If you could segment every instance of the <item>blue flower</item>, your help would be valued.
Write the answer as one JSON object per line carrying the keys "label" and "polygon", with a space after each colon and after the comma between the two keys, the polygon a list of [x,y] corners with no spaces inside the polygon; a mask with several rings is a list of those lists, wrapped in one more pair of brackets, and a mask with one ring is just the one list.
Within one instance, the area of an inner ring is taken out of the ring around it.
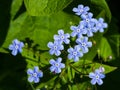
{"label": "blue flower", "polygon": [[104,23],[104,19],[103,18],[99,18],[97,22],[96,23],[96,29],[100,32],[104,32],[104,28],[107,28],[108,27],[107,23]]}
{"label": "blue flower", "polygon": [[90,8],[87,6],[84,7],[83,5],[78,5],[78,8],[73,8],[73,13],[74,11],[76,15],[78,15],[87,14]]}
{"label": "blue flower", "polygon": [[9,50],[12,50],[12,55],[16,56],[19,51],[21,54],[22,51],[23,46],[24,48],[24,43],[19,41],[16,39],[15,39],[11,42],[13,43],[9,45]]}
{"label": "blue flower", "polygon": [[38,66],[34,66],[34,67],[33,71],[32,69],[28,69],[27,72],[28,76],[29,74],[28,80],[29,82],[33,82],[37,83],[41,80],[39,79],[43,77],[43,73],[41,70],[40,71]]}
{"label": "blue flower", "polygon": [[97,31],[95,24],[96,23],[91,23],[93,24],[89,24],[84,28],[84,32],[85,30],[88,37],[92,37],[94,34],[92,33]]}
{"label": "blue flower", "polygon": [[87,53],[89,51],[88,48],[88,47],[92,47],[92,42],[88,42],[88,37],[80,37],[82,38],[78,38],[76,41],[76,42],[82,50],[83,53]]}
{"label": "blue flower", "polygon": [[82,22],[77,26],[71,26],[70,28],[73,32],[71,34],[72,37],[78,36],[79,37],[83,36],[82,35],[87,33],[87,30],[84,29],[84,24]]}
{"label": "blue flower", "polygon": [[70,38],[70,36],[67,32],[67,34],[64,34],[64,31],[62,29],[58,31],[58,34],[60,35],[54,35],[54,40],[59,41],[57,42],[63,43],[64,41],[65,44],[69,44],[70,42],[71,41],[67,38]]}
{"label": "blue flower", "polygon": [[89,12],[88,14],[84,15],[85,14],[81,15],[82,21],[80,22],[84,23],[85,27],[86,26],[89,24],[94,24],[96,21],[97,20],[93,18],[93,13]]}
{"label": "blue flower", "polygon": [[56,61],[53,59],[52,58],[49,62],[52,66],[51,65],[50,69],[51,72],[60,73],[61,72],[61,68],[65,68],[65,64],[60,62],[62,61],[62,58],[58,57]]}
{"label": "blue flower", "polygon": [[72,59],[76,62],[79,61],[79,57],[82,57],[83,55],[83,54],[79,46],[77,44],[73,49],[72,47],[67,50],[69,54],[68,55],[68,59]]}
{"label": "blue flower", "polygon": [[92,78],[91,83],[93,85],[95,85],[97,82],[98,85],[102,85],[103,83],[102,79],[105,78],[105,75],[102,73],[97,69],[93,72],[89,73],[89,78]]}
{"label": "blue flower", "polygon": [[49,42],[47,46],[52,49],[49,50],[49,52],[52,56],[54,53],[57,57],[58,56],[62,53],[59,51],[64,49],[64,46],[58,42],[56,41],[55,40],[53,44],[53,42]]}

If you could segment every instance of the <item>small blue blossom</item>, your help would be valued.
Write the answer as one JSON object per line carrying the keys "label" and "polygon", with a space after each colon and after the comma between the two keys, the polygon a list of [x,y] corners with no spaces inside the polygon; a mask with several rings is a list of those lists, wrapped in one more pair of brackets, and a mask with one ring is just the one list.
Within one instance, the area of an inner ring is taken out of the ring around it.
{"label": "small blue blossom", "polygon": [[102,73],[97,69],[93,72],[89,73],[89,78],[92,78],[91,83],[93,85],[95,85],[97,82],[98,85],[102,85],[103,83],[102,79],[105,78],[105,75]]}
{"label": "small blue blossom", "polygon": [[64,46],[60,43],[56,41],[55,40],[53,44],[53,42],[49,42],[47,46],[52,49],[49,50],[49,52],[52,56],[54,53],[57,57],[58,56],[62,53],[59,51],[64,49]]}
{"label": "small blue blossom", "polygon": [[51,65],[50,69],[51,72],[60,73],[61,72],[61,68],[65,68],[65,64],[60,62],[62,61],[62,58],[58,57],[56,61],[53,59],[52,58],[49,62],[52,66]]}
{"label": "small blue blossom", "polygon": [[43,77],[43,73],[41,70],[40,71],[38,66],[34,66],[34,67],[33,71],[32,69],[28,69],[27,72],[28,76],[29,74],[28,81],[31,82],[37,83],[41,80],[39,79]]}
{"label": "small blue blossom", "polygon": [[91,23],[93,24],[89,24],[85,27],[83,28],[86,30],[83,30],[87,32],[86,33],[88,37],[92,37],[94,35],[93,32],[95,32],[97,30],[95,24],[96,23]]}
{"label": "small blue blossom", "polygon": [[82,35],[87,33],[87,30],[84,29],[84,24],[82,22],[77,26],[71,26],[70,28],[73,32],[71,34],[72,37],[78,36],[79,37],[83,36]]}
{"label": "small blue blossom", "polygon": [[80,37],[82,38],[78,38],[76,41],[76,42],[82,50],[83,53],[87,53],[89,51],[88,48],[88,47],[92,47],[92,42],[88,42],[88,37]]}
{"label": "small blue blossom", "polygon": [[13,43],[9,45],[9,50],[12,50],[12,55],[16,56],[18,52],[21,53],[22,51],[23,46],[24,48],[24,43],[19,41],[16,39],[15,39],[11,42]]}
{"label": "small blue blossom", "polygon": [[59,41],[57,42],[63,43],[64,41],[65,44],[69,44],[70,42],[71,41],[67,38],[70,38],[70,35],[68,33],[64,34],[64,32],[61,28],[61,30],[58,30],[58,34],[60,35],[54,35],[54,40]]}
{"label": "small blue blossom", "polygon": [[93,18],[93,13],[89,12],[89,13],[85,15],[81,15],[82,21],[80,22],[84,23],[85,27],[86,26],[90,24],[94,24],[96,21],[97,20]]}
{"label": "small blue blossom", "polygon": [[67,50],[69,54],[68,55],[68,59],[73,59],[75,63],[76,62],[80,60],[78,59],[83,56],[83,54],[79,46],[77,44],[73,49],[72,47]]}
{"label": "small blue blossom", "polygon": [[82,5],[78,5],[78,8],[73,8],[73,13],[74,11],[76,15],[78,15],[87,14],[90,9],[88,6],[85,6],[81,4]]}
{"label": "small blue blossom", "polygon": [[96,29],[100,32],[104,32],[104,28],[107,28],[108,27],[107,23],[104,23],[104,19],[103,18],[99,18],[97,22],[96,23]]}

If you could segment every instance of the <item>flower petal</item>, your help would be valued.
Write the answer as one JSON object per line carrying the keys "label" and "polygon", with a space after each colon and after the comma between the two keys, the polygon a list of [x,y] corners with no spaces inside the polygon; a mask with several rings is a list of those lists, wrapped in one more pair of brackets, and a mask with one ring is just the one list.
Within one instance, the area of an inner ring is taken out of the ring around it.
{"label": "flower petal", "polygon": [[104,82],[100,79],[97,79],[97,81],[98,85],[102,85],[103,83]]}
{"label": "flower petal", "polygon": [[60,35],[64,34],[64,32],[61,28],[61,30],[58,30],[58,34]]}
{"label": "flower petal", "polygon": [[38,66],[34,66],[34,72],[38,72],[39,71],[39,67]]}
{"label": "flower petal", "polygon": [[91,84],[94,85],[95,85],[97,81],[95,81],[97,80],[93,78],[91,81]]}
{"label": "flower petal", "polygon": [[53,46],[53,43],[51,42],[50,42],[46,45],[50,48],[54,47]]}
{"label": "flower petal", "polygon": [[15,49],[12,51],[12,55],[16,56],[18,52],[19,51]]}
{"label": "flower petal", "polygon": [[32,75],[33,74],[33,70],[32,69],[28,69],[27,72],[27,74]]}
{"label": "flower petal", "polygon": [[37,77],[35,79],[34,77],[34,82],[37,83],[41,80]]}
{"label": "flower petal", "polygon": [[61,63],[62,60],[63,59],[59,57],[56,62],[59,63]]}
{"label": "flower petal", "polygon": [[95,78],[95,74],[91,72],[90,74],[89,72],[89,78]]}
{"label": "flower petal", "polygon": [[52,65],[54,65],[56,63],[54,59],[52,59],[48,62]]}
{"label": "flower petal", "polygon": [[55,71],[56,67],[55,66],[51,66],[50,69],[51,72]]}
{"label": "flower petal", "polygon": [[29,78],[28,76],[28,81],[31,82],[33,82],[34,78],[35,77],[30,76]]}
{"label": "flower petal", "polygon": [[43,77],[43,72],[41,71],[40,70],[37,74],[38,77]]}

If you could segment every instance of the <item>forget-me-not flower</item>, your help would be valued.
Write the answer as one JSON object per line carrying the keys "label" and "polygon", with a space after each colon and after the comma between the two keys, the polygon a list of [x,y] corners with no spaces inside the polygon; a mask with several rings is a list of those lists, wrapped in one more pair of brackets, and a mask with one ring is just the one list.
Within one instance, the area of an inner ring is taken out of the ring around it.
{"label": "forget-me-not flower", "polygon": [[62,58],[58,57],[57,60],[52,59],[48,62],[53,66],[50,67],[50,71],[56,73],[60,73],[62,68],[65,68],[65,64],[60,62],[62,61]]}
{"label": "forget-me-not flower", "polygon": [[80,60],[78,59],[83,56],[83,54],[80,47],[77,45],[73,48],[72,47],[67,50],[69,54],[68,55],[68,59],[73,59],[75,63],[76,62]]}
{"label": "forget-me-not flower", "polygon": [[68,33],[64,34],[64,32],[61,28],[61,30],[58,30],[58,34],[60,35],[54,35],[54,40],[59,41],[57,42],[63,43],[64,41],[65,44],[69,44],[70,42],[71,41],[67,38],[70,38],[70,35]]}
{"label": "forget-me-not flower", "polygon": [[53,42],[49,42],[47,46],[50,48],[49,52],[52,56],[54,53],[57,57],[58,56],[62,53],[59,51],[64,49],[64,46],[60,43],[58,41],[54,41],[54,44]]}
{"label": "forget-me-not flower", "polygon": [[12,50],[12,55],[16,56],[18,54],[16,53],[21,53],[22,51],[23,46],[24,48],[24,43],[19,41],[20,40],[15,39],[11,42],[13,43],[9,45],[9,50]]}
{"label": "forget-me-not flower", "polygon": [[88,37],[92,37],[94,35],[93,31],[94,32],[97,30],[95,24],[96,23],[91,23],[93,24],[89,24],[85,27],[84,28],[84,32],[85,30]]}
{"label": "forget-me-not flower", "polygon": [[76,41],[76,42],[82,50],[83,53],[87,53],[89,51],[88,48],[88,47],[92,47],[92,42],[90,42],[88,41],[88,37],[80,37],[82,38],[78,38]]}
{"label": "forget-me-not flower", "polygon": [[78,15],[87,14],[90,8],[87,6],[85,6],[81,4],[80,5],[79,4],[77,8],[75,8],[77,7],[73,8],[73,13],[74,11],[76,15]]}
{"label": "forget-me-not flower", "polygon": [[105,75],[98,70],[100,69],[97,69],[93,72],[89,73],[89,78],[92,78],[91,83],[93,85],[95,85],[97,82],[98,85],[102,85],[103,83],[102,79],[105,78]]}
{"label": "forget-me-not flower", "polygon": [[84,29],[84,23],[81,22],[78,26],[71,26],[70,28],[73,32],[71,34],[72,37],[78,36],[79,37],[83,36],[82,35],[87,33],[87,31],[88,30]]}
{"label": "forget-me-not flower", "polygon": [[99,18],[96,23],[96,29],[100,32],[104,32],[104,28],[107,28],[108,27],[107,23],[105,23],[103,18]]}
{"label": "forget-me-not flower", "polygon": [[84,23],[85,27],[86,26],[90,24],[93,24],[97,21],[95,20],[97,19],[93,18],[93,13],[89,12],[89,13],[85,15],[81,15],[82,21],[80,22]]}
{"label": "forget-me-not flower", "polygon": [[41,70],[40,71],[38,66],[34,66],[34,67],[33,71],[32,69],[28,69],[27,72],[28,76],[29,74],[28,81],[31,82],[37,83],[41,80],[39,79],[43,77],[43,73]]}

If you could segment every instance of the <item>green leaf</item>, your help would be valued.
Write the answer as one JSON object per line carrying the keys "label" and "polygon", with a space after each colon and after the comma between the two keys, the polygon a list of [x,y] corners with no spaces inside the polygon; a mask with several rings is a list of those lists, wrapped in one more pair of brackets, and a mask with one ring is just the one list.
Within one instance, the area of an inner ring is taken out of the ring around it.
{"label": "green leaf", "polygon": [[79,82],[75,84],[72,85],[72,90],[94,90],[93,87],[94,86],[90,84],[90,81],[86,81],[82,82]]}
{"label": "green leaf", "polygon": [[92,8],[93,6],[93,12],[92,10],[93,13],[97,12],[96,10],[100,11],[98,12],[103,12],[104,14],[101,15],[102,17],[106,19],[107,22],[110,22],[111,20],[111,13],[109,7],[106,2],[105,0],[90,0],[91,2]]}
{"label": "green leaf", "polygon": [[12,20],[20,8],[23,2],[23,0],[13,0],[12,2],[11,9],[11,13],[10,11],[11,15]]}
{"label": "green leaf", "polygon": [[[105,68],[105,74],[109,73],[115,70],[115,69],[117,69],[117,67],[110,66],[105,64],[97,63],[96,62],[93,62],[89,60],[85,60],[85,61],[84,60],[80,60],[79,62],[77,62],[72,65],[73,68],[75,68],[77,71],[84,73],[84,74],[88,74],[90,72],[94,71],[95,69],[98,69],[101,66]],[[83,71],[85,71],[85,73]],[[83,62],[85,62],[83,63]],[[84,67],[83,66],[84,66]]]}
{"label": "green leaf", "polygon": [[67,71],[69,81],[73,80],[72,79],[71,69],[69,65],[67,68],[68,73]]}
{"label": "green leaf", "polygon": [[113,55],[111,47],[109,43],[105,37],[102,37],[102,38],[99,49],[99,53],[98,53],[103,59],[104,60],[106,61],[110,55],[111,56],[113,57]]}
{"label": "green leaf", "polygon": [[[70,29],[71,23],[78,23],[79,21],[79,17],[78,17],[64,13],[65,12],[60,12],[58,13],[57,13],[51,16],[47,16],[33,17],[28,16],[27,13],[24,13],[19,16],[16,20],[12,21],[11,20],[9,31],[5,41],[2,47],[7,49],[10,43],[11,45],[13,39],[14,40],[16,38],[20,40],[20,41],[24,41],[25,43],[26,38],[28,38],[33,41],[33,43],[31,47],[35,46],[33,45],[38,45],[38,49],[43,50],[48,50],[47,43],[51,41],[53,41],[53,35],[56,34],[57,34],[58,29],[64,29],[65,33],[68,33],[72,31]],[[2,49],[1,52],[3,51]]]}
{"label": "green leaf", "polygon": [[[56,76],[54,76],[54,77],[45,82],[42,82],[35,88],[40,89],[46,86],[49,88],[46,89],[50,89],[54,84],[54,80],[58,77]],[[48,86],[49,86],[50,87],[48,87]]]}
{"label": "green leaf", "polygon": [[99,33],[95,33],[93,37],[88,41],[91,41],[92,42],[92,46],[93,47],[89,48],[89,52],[85,54],[84,55],[81,59],[88,60],[93,60],[96,55],[97,55],[97,51],[100,45],[101,37],[102,39],[103,34],[98,32]]}
{"label": "green leaf", "polygon": [[53,14],[62,10],[70,3],[71,3],[72,0],[24,0],[26,8],[29,14],[30,15],[35,16],[48,15]]}
{"label": "green leaf", "polygon": [[48,65],[50,60],[51,59],[55,59],[54,56],[49,54],[49,52],[45,52],[41,54],[40,55],[40,63],[42,63],[44,65]]}

